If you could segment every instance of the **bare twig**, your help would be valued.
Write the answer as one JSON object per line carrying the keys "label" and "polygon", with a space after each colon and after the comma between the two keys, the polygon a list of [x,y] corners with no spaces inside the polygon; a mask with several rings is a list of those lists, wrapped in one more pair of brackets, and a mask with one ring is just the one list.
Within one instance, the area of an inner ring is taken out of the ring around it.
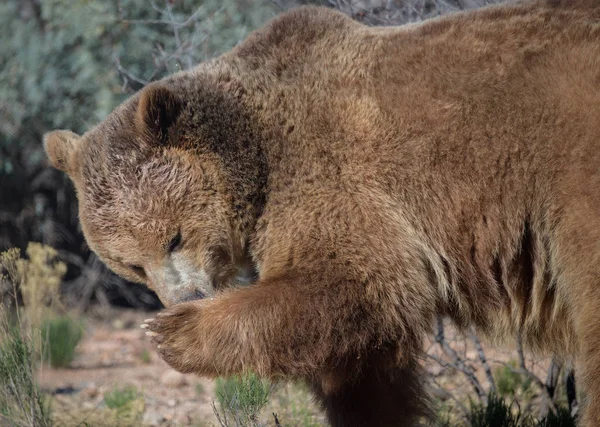
{"label": "bare twig", "polygon": [[491,369],[487,361],[483,348],[479,339],[475,333],[472,330],[470,333],[470,337],[474,344],[478,354],[479,359],[483,367],[490,386],[490,392],[496,393],[496,386]]}
{"label": "bare twig", "polygon": [[437,322],[438,331],[435,337],[435,341],[437,342],[444,353],[450,360],[449,365],[463,373],[474,388],[477,395],[482,402],[488,401],[485,390],[477,378],[471,366],[469,366],[447,342],[444,333],[443,318],[438,317]]}
{"label": "bare twig", "polygon": [[126,69],[121,65],[119,57],[115,55],[114,62],[116,67],[119,74],[123,80],[123,85],[122,89],[124,92],[129,90],[136,91],[147,85],[151,81],[140,78],[136,76]]}

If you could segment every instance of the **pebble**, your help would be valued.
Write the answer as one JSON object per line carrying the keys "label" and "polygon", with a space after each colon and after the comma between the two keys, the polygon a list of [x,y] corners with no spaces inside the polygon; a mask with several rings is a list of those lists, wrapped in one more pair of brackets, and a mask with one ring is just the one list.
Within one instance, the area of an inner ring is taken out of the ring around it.
{"label": "pebble", "polygon": [[184,387],[188,382],[185,375],[173,370],[169,370],[164,372],[160,378],[160,383],[165,386],[173,388]]}
{"label": "pebble", "polygon": [[143,424],[146,425],[152,426],[156,426],[160,425],[164,420],[165,422],[165,417],[161,414],[155,411],[147,411],[144,413],[143,420]]}
{"label": "pebble", "polygon": [[186,414],[177,414],[174,419],[175,423],[182,425],[190,425],[192,420],[191,421],[191,417]]}
{"label": "pebble", "polygon": [[97,386],[93,383],[89,385],[83,390],[84,395],[89,398],[92,399],[94,399],[98,394],[98,390]]}

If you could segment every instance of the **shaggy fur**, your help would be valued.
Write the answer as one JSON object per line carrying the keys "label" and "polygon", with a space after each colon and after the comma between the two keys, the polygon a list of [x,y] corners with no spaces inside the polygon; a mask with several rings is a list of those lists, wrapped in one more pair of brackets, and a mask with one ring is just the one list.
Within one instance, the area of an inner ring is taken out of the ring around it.
{"label": "shaggy fur", "polygon": [[[283,14],[224,56],[150,85],[119,107],[107,120],[81,137],[61,130],[46,135],[45,146],[53,165],[69,173],[77,188],[83,230],[91,248],[117,273],[153,288],[169,309],[147,324],[165,361],[180,371],[212,376],[252,370],[269,377],[303,378],[312,383],[333,425],[411,425],[427,412],[416,361],[436,315],[447,315],[463,327],[473,325],[495,337],[520,332],[531,347],[577,357],[579,382],[589,402],[600,403],[600,4],[591,0],[551,0],[488,8],[398,28],[367,28],[332,10],[307,7]],[[581,426],[600,426],[600,405],[584,405]],[[252,286],[229,286],[239,269],[258,271]]]}

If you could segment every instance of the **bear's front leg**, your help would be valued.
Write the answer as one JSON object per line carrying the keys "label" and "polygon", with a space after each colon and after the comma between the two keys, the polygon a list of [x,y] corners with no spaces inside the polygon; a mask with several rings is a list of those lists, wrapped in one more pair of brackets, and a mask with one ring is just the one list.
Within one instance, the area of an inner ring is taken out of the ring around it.
{"label": "bear's front leg", "polygon": [[368,301],[365,294],[366,284],[344,278],[337,278],[321,273],[305,274],[288,273],[283,277],[260,281],[249,287],[229,290],[210,300],[201,300],[175,305],[147,322],[145,326],[157,344],[160,355],[178,371],[210,376],[238,374],[246,370],[252,370],[263,376],[278,376],[314,378],[324,371],[337,366],[350,355],[365,357],[370,350],[384,343],[399,340],[395,336],[401,329],[382,324],[389,315],[382,310],[381,301]]}
{"label": "bear's front leg", "polygon": [[[418,334],[409,325],[424,330],[415,320],[403,317],[404,313],[421,314],[418,318],[425,322],[429,316],[426,307],[434,307],[422,298],[396,298],[390,285],[394,281],[368,282],[341,277],[323,269],[318,272],[298,274],[290,272],[284,276],[262,280],[251,286],[227,291],[211,300],[202,300],[175,305],[147,322],[146,326],[158,345],[161,356],[173,367],[182,372],[211,376],[239,374],[251,370],[264,377],[302,379],[315,386],[315,391],[333,426],[360,425],[377,425],[381,426],[414,425],[420,417],[427,414],[424,396],[413,363],[419,344]],[[410,304],[411,310],[401,310],[401,303]]]}

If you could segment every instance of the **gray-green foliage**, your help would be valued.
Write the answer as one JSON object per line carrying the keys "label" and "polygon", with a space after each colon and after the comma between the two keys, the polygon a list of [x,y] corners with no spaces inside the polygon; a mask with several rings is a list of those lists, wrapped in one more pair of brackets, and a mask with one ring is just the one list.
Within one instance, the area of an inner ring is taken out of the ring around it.
{"label": "gray-green foliage", "polygon": [[116,388],[105,393],[104,396],[104,401],[107,407],[111,409],[120,409],[125,407],[129,404],[135,400],[140,396],[135,386],[131,385],[120,388]]}
{"label": "gray-green foliage", "polygon": [[130,385],[112,389],[104,394],[104,402],[109,411],[106,415],[110,421],[106,421],[106,425],[133,426],[137,426],[142,424],[142,419],[145,408],[145,404],[143,394],[137,390],[136,386]]}
{"label": "gray-green foliage", "polygon": [[496,382],[497,390],[499,395],[505,397],[513,397],[519,393],[526,394],[531,391],[531,378],[525,378],[522,374],[518,372],[516,362],[512,361],[510,363],[504,366],[497,367],[494,371],[494,378]]}
{"label": "gray-green foliage", "polygon": [[260,411],[267,404],[271,391],[271,386],[268,381],[263,380],[253,373],[248,373],[241,376],[235,376],[228,378],[218,378],[216,383],[215,392],[217,399],[219,403],[220,411],[215,407],[215,414],[223,426],[253,426],[258,425]]}
{"label": "gray-green foliage", "polygon": [[105,117],[124,97],[121,79],[115,65],[117,57],[123,67],[145,80],[176,71],[228,50],[247,35],[250,30],[260,25],[274,13],[267,1],[195,1],[151,2],[144,0],[45,0],[29,10],[23,5],[30,3],[13,0],[0,4],[0,20],[3,34],[0,55],[3,70],[0,76],[0,96],[4,118],[0,124],[3,136],[10,139],[22,133],[37,136],[51,128],[70,128],[80,132]]}

